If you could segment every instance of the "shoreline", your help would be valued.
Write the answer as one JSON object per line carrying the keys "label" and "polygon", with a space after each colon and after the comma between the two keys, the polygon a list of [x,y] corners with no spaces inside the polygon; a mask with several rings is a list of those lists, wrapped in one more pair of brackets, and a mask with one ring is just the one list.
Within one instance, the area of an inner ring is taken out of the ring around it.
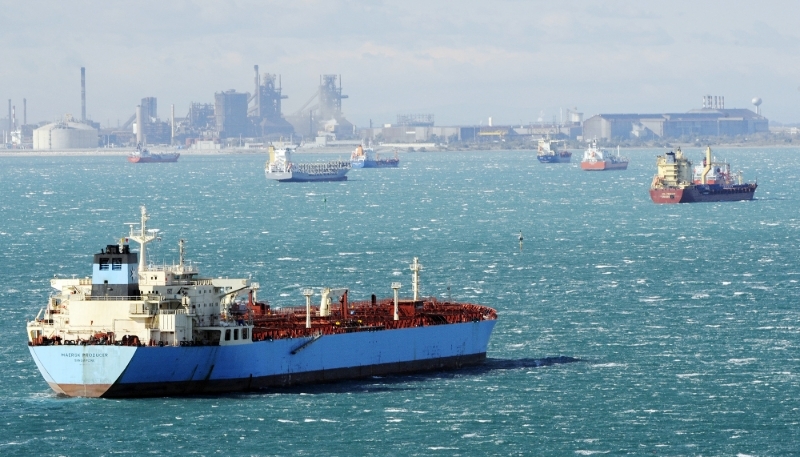
{"label": "shoreline", "polygon": [[[116,156],[125,157],[135,150],[134,148],[125,148],[111,149],[97,148],[99,149],[51,150],[30,150],[0,149],[0,158],[7,157],[66,157],[89,156]],[[178,151],[183,156],[212,156],[245,154],[268,155],[267,149],[234,149],[212,150],[194,150],[184,149]],[[519,151],[536,151],[536,147],[524,148],[512,148],[494,149],[490,147],[482,148],[470,148],[447,148],[429,149],[425,151],[415,151],[414,154],[460,152],[474,152],[479,151],[490,152]],[[778,144],[767,144],[749,145],[738,143],[734,144],[711,144],[711,148],[733,148],[737,149],[754,148],[798,148],[800,145],[782,143]],[[296,150],[294,154],[301,155],[328,154],[350,154],[351,150],[342,148],[309,148]],[[669,146],[632,146],[620,147],[620,150],[651,149],[697,148],[706,148],[692,143],[681,144],[672,142]],[[577,148],[567,148],[571,150],[578,151],[583,149]],[[406,151],[398,151],[402,153],[410,153]],[[378,150],[379,153],[386,152]]]}

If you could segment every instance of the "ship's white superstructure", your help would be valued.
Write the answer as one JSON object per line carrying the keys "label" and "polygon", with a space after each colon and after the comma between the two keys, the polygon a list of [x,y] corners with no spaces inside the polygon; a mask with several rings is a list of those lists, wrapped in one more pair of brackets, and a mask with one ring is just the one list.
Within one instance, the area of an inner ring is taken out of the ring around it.
{"label": "ship's white superstructure", "polygon": [[155,239],[157,231],[147,229],[146,224],[149,216],[142,206],[140,229],[135,231],[132,223],[128,239],[141,244],[139,254],[130,252],[124,237],[118,245],[109,245],[99,254],[95,254],[92,278],[51,278],[51,284],[58,292],[49,299],[48,306],[40,311],[36,319],[28,323],[28,337],[30,341],[55,340],[63,341],[68,345],[78,345],[102,339],[109,339],[127,345],[181,345],[192,341],[227,342],[219,336],[225,328],[232,326],[246,326],[229,315],[228,310],[239,301],[255,299],[258,284],[248,279],[206,278],[200,276],[196,266],[184,262],[184,241],[180,240],[180,263],[176,265],[147,265],[146,252],[147,244]]}

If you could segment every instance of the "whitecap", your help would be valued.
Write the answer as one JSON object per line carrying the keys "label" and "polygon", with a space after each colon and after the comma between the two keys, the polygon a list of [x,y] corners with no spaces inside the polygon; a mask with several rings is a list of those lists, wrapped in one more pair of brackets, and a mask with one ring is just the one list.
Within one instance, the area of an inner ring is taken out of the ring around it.
{"label": "whitecap", "polygon": [[742,365],[751,363],[756,361],[758,359],[754,358],[743,358],[741,359],[729,359],[728,362],[737,365]]}

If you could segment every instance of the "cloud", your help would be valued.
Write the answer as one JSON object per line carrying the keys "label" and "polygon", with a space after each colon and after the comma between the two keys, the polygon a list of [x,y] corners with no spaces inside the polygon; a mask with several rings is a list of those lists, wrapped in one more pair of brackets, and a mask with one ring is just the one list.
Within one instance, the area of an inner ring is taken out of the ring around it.
{"label": "cloud", "polygon": [[496,119],[528,120],[544,110],[546,119],[558,114],[560,107],[570,106],[586,112],[684,111],[696,107],[701,96],[711,91],[732,100],[748,100],[758,93],[764,100],[763,110],[787,121],[795,120],[800,68],[796,55],[800,41],[794,19],[800,12],[800,5],[786,0],[766,8],[750,3],[731,8],[727,2],[675,0],[668,8],[635,1],[615,0],[600,3],[497,0],[491,3],[454,1],[424,2],[419,0],[362,2],[346,0],[280,2],[276,1],[168,2],[147,0],[133,4],[108,3],[100,7],[89,1],[35,2],[7,5],[6,14],[16,20],[0,30],[1,47],[0,98],[28,99],[30,119],[46,119],[79,109],[79,66],[87,66],[87,99],[90,113],[101,119],[127,118],[142,97],[157,96],[162,107],[174,103],[178,112],[187,111],[190,102],[211,102],[214,92],[225,90],[252,91],[252,65],[259,64],[261,71],[282,75],[286,113],[298,108],[315,92],[320,74],[342,74],[345,94],[344,111],[357,123],[394,120],[393,112],[434,112],[438,123],[472,122],[492,110]]}

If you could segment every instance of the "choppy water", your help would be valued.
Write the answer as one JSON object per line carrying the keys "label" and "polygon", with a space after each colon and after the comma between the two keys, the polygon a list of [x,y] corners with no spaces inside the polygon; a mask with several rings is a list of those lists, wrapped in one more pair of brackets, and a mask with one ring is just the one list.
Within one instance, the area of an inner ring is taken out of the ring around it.
{"label": "choppy water", "polygon": [[[176,164],[128,164],[123,157],[0,158],[0,396],[0,455],[534,455],[786,455],[800,452],[799,318],[800,149],[759,148],[715,151],[760,184],[754,202],[654,206],[647,193],[658,150],[634,150],[628,171],[586,173],[571,165],[542,165],[528,152],[421,153],[401,155],[401,169],[353,170],[345,183],[280,184],[264,180],[262,155],[184,157]],[[417,255],[423,265],[422,292],[492,305],[500,315],[485,366],[456,372],[374,379],[253,394],[216,397],[125,400],[57,398],[43,381],[27,351],[24,328],[46,300],[52,275],[90,275],[91,253],[125,234],[124,222],[137,221],[140,205],[145,203],[163,240],[149,251],[151,260],[175,261],[179,237],[187,239],[188,255],[207,275],[251,276],[263,286],[260,295],[278,306],[303,303],[302,286],[350,286],[352,298],[391,294],[390,283],[397,280],[410,292],[409,262]],[[521,249],[516,238],[520,230],[526,238]],[[701,150],[684,151],[699,161]]]}

